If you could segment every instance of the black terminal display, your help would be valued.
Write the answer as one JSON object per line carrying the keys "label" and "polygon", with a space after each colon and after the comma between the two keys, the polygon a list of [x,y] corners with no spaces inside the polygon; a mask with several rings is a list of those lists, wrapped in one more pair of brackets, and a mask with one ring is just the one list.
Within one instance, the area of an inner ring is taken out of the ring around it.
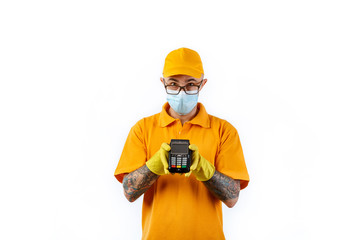
{"label": "black terminal display", "polygon": [[175,154],[187,154],[188,152],[188,144],[173,144],[171,148],[171,152]]}

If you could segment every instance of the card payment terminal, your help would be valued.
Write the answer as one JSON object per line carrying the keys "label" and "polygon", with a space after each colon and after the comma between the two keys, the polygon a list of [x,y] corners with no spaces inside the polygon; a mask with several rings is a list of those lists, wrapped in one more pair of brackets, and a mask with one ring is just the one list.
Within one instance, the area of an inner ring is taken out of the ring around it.
{"label": "card payment terminal", "polygon": [[172,173],[186,173],[190,171],[191,159],[191,155],[192,151],[189,148],[190,143],[189,140],[179,139],[172,139],[170,143],[171,150],[169,152],[169,157],[168,162],[169,166],[168,170]]}

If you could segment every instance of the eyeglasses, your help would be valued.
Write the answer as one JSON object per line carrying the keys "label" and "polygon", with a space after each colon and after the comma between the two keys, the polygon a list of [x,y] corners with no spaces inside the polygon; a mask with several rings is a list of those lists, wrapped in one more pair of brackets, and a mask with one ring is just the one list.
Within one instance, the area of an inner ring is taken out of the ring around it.
{"label": "eyeglasses", "polygon": [[178,95],[180,92],[182,88],[186,94],[190,95],[194,95],[198,94],[200,88],[202,84],[203,80],[202,79],[199,85],[195,85],[194,83],[189,83],[184,86],[181,86],[173,82],[168,85],[165,84],[165,79],[164,81],[164,86],[166,90],[167,93],[171,95]]}

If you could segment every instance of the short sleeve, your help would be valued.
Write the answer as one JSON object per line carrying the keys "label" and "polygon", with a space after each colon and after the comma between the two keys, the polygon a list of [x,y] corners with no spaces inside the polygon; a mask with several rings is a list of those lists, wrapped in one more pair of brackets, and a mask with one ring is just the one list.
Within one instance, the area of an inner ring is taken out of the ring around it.
{"label": "short sleeve", "polygon": [[237,130],[229,123],[226,121],[221,132],[220,144],[218,154],[215,163],[216,170],[234,179],[240,180],[240,188],[243,189],[247,186],[249,181],[249,177],[245,162],[242,148]]}
{"label": "short sleeve", "polygon": [[146,147],[144,143],[143,132],[143,120],[138,121],[131,129],[128,136],[126,141],[120,158],[114,174],[118,181],[122,183],[124,174],[129,173],[139,168],[145,164],[146,160]]}

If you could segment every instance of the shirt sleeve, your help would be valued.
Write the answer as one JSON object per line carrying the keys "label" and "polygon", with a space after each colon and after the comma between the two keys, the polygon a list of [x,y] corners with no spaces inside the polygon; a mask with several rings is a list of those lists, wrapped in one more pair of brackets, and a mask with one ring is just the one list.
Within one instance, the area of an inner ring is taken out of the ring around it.
{"label": "shirt sleeve", "polygon": [[124,175],[133,171],[141,167],[145,164],[146,160],[146,147],[144,143],[143,126],[143,120],[138,121],[131,129],[128,136],[126,141],[120,158],[114,174],[117,180],[122,183]]}
{"label": "shirt sleeve", "polygon": [[240,180],[240,188],[243,189],[248,186],[249,179],[249,175],[246,166],[242,148],[239,136],[237,131],[230,123],[226,122],[221,133],[221,140],[218,154],[215,162],[215,166],[216,170],[234,179]]}

